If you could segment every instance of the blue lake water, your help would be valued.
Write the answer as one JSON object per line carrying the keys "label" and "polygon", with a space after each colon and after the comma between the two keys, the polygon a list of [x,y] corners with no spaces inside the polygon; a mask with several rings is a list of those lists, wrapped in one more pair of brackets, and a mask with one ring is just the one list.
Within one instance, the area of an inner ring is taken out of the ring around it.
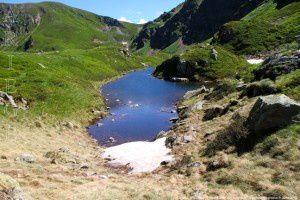
{"label": "blue lake water", "polygon": [[[130,73],[115,81],[108,83],[102,87],[102,94],[106,100],[106,104],[111,108],[110,111],[111,115],[89,127],[89,132],[101,145],[108,146],[116,145],[128,142],[137,141],[151,141],[161,131],[168,131],[172,125],[170,121],[171,118],[177,117],[177,113],[172,111],[176,110],[175,105],[188,90],[192,90],[198,87],[196,84],[186,83],[178,83],[170,82],[158,79],[152,76],[154,68],[147,68],[147,69]],[[117,141],[113,144],[108,141],[111,136]]]}

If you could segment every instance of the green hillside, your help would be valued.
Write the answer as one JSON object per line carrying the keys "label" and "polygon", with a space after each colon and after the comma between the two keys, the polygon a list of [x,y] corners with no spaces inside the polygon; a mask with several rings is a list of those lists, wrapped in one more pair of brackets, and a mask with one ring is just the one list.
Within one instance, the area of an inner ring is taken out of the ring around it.
{"label": "green hillside", "polygon": [[[233,77],[238,74],[247,80],[252,79],[250,73],[251,69],[250,65],[246,61],[246,60],[234,54],[220,46],[210,46],[194,45],[179,56],[175,56],[165,61],[160,65],[159,65],[154,73],[155,76],[166,79],[170,79],[174,77],[182,77],[187,78],[194,81],[200,81],[204,78],[214,79],[220,79],[224,78]],[[216,60],[211,53],[213,48],[218,54]],[[178,68],[181,68],[184,73],[179,72]],[[191,71],[188,73],[185,72]]]}
{"label": "green hillside", "polygon": [[294,48],[298,48],[300,37],[299,39],[300,31],[300,1],[291,1],[281,0],[275,1],[269,0],[249,14],[246,17],[239,21],[234,21],[227,24],[220,29],[214,40],[215,42],[235,51],[236,53],[243,54],[252,54],[274,50],[282,45],[295,43],[296,47]]}
{"label": "green hillside", "polygon": [[[102,82],[121,75],[130,70],[141,68],[141,62],[154,65],[159,64],[163,58],[167,58],[163,55],[157,55],[154,57],[150,57],[138,55],[133,55],[130,57],[125,56],[119,51],[120,45],[112,43],[97,48],[86,50],[76,49],[57,52],[40,53],[4,52],[0,52],[0,91],[6,91],[6,84],[7,80],[12,80],[10,83],[13,89],[11,94],[17,99],[25,98],[28,101],[30,109],[30,115],[34,116],[38,116],[44,113],[57,118],[75,118],[82,117],[84,113],[88,114],[91,109],[103,105],[102,98],[100,97],[99,88]],[[9,56],[13,55],[13,65],[9,69]]]}
{"label": "green hillside", "polygon": [[[117,77],[130,70],[141,68],[145,63],[149,65],[157,65],[169,55],[157,53],[150,57],[140,52],[132,54],[123,42],[129,43],[139,30],[140,25],[122,22],[108,17],[99,16],[95,14],[67,6],[61,3],[45,2],[34,4],[0,4],[0,91],[7,91],[7,79],[11,80],[15,89],[13,93],[9,92],[18,102],[22,97],[28,101],[30,110],[27,114],[36,117],[44,113],[57,118],[75,118],[82,117],[82,113],[89,115],[92,108],[104,106],[99,91],[100,85],[105,81]],[[9,56],[13,56],[11,69],[9,67]]]}
{"label": "green hillside", "polygon": [[84,49],[93,48],[108,42],[114,42],[129,41],[137,33],[139,25],[124,23],[108,17],[98,16],[98,15],[57,3],[44,2],[46,3],[30,4],[0,4],[0,8],[3,12],[0,12],[0,44],[2,49],[7,50],[15,50],[36,52],[39,51],[50,51],[66,49],[76,49],[74,48]]}

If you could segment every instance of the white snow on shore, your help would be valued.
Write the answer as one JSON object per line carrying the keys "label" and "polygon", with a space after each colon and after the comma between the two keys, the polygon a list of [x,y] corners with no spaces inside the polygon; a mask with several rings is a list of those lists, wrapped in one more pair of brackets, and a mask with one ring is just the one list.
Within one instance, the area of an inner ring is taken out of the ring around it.
{"label": "white snow on shore", "polygon": [[253,64],[259,64],[265,61],[262,59],[248,59],[248,61],[247,59],[248,63]]}
{"label": "white snow on shore", "polygon": [[174,160],[174,156],[170,155],[171,151],[165,145],[166,138],[162,138],[152,142],[135,142],[127,143],[117,146],[111,147],[106,149],[102,156],[106,159],[111,160],[107,163],[112,166],[127,166],[133,170],[129,173],[136,173],[151,172],[158,168],[164,160],[168,162]]}

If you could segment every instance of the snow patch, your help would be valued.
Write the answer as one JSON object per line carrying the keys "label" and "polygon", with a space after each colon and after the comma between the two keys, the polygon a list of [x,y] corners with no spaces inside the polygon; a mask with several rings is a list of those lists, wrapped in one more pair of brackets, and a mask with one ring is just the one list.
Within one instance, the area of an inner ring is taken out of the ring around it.
{"label": "snow patch", "polygon": [[259,64],[265,61],[262,59],[250,59],[246,61],[251,64]]}
{"label": "snow patch", "polygon": [[152,172],[160,166],[163,161],[169,162],[174,160],[174,156],[170,155],[171,151],[165,145],[166,138],[162,138],[152,142],[135,142],[127,143],[117,146],[111,147],[106,149],[102,156],[106,159],[111,160],[107,163],[112,166],[128,166],[132,169],[129,173],[137,173]]}

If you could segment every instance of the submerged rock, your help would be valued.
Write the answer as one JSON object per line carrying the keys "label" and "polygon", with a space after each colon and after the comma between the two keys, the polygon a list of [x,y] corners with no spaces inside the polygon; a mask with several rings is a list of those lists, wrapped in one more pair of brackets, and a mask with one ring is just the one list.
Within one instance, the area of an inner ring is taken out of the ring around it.
{"label": "submerged rock", "polygon": [[111,137],[107,140],[111,143],[116,143],[116,139],[113,137]]}
{"label": "submerged rock", "polygon": [[97,123],[98,128],[99,127],[101,127],[105,124],[101,123]]}

